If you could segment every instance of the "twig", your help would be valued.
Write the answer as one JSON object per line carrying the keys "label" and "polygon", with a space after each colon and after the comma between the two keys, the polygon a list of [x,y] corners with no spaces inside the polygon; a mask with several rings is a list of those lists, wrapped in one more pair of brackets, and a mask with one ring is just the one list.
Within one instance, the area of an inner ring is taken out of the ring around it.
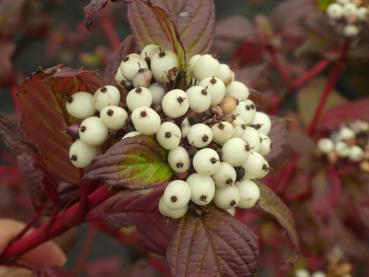
{"label": "twig", "polygon": [[101,27],[105,34],[109,42],[113,49],[115,49],[119,48],[120,44],[120,40],[114,25],[111,19],[107,17],[104,17],[100,22]]}
{"label": "twig", "polygon": [[[14,261],[20,256],[34,248],[51,239],[56,236],[61,234],[67,230],[80,224],[84,221],[84,218],[80,218],[78,215],[80,214],[80,203],[77,203],[67,209],[56,217],[52,226],[45,224],[35,230],[31,233],[20,240],[16,242],[7,249],[4,252],[0,258],[0,263],[3,263],[7,261]],[[90,204],[89,211],[90,211],[97,206],[102,203],[113,195],[115,191],[109,189],[109,188],[105,186],[101,187],[91,194],[89,195],[88,199]]]}
{"label": "twig", "polygon": [[294,88],[298,88],[300,87],[313,78],[327,68],[327,67],[330,63],[330,61],[326,59],[324,59],[322,60],[310,69],[297,79],[293,81],[293,86]]}

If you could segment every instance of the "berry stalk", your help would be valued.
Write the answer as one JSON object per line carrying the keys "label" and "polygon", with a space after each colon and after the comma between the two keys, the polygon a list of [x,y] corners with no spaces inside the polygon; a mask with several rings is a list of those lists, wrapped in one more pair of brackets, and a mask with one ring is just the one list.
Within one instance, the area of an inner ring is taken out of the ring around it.
{"label": "berry stalk", "polygon": [[[7,261],[14,261],[20,256],[43,243],[84,222],[86,216],[80,216],[80,203],[76,203],[54,218],[52,226],[47,223],[41,226],[25,237],[15,242],[3,252],[0,259],[0,263],[4,263]],[[89,205],[87,214],[94,208],[105,201],[112,196],[115,192],[104,186],[89,195],[88,200]]]}

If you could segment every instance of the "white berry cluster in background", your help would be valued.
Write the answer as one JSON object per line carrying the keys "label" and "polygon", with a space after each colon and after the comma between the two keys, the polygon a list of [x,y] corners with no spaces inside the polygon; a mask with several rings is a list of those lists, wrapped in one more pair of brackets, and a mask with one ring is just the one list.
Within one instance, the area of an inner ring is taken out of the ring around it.
{"label": "white berry cluster in background", "polygon": [[[294,272],[294,276],[297,277],[327,277],[327,274],[322,271],[315,271],[311,273],[306,269],[302,268],[299,268]],[[351,275],[346,275],[343,277],[351,277]]]}
{"label": "white berry cluster in background", "polygon": [[327,157],[333,164],[340,160],[347,160],[354,163],[358,163],[361,169],[369,173],[369,123],[359,120],[349,123],[332,132],[330,136],[325,138],[320,139],[317,144],[318,151],[323,155]]}
{"label": "white berry cluster in background", "polygon": [[342,29],[342,33],[347,37],[354,37],[358,35],[361,29],[368,28],[369,10],[369,5],[368,1],[364,0],[337,0],[328,6],[326,11],[329,18],[337,22]]}
{"label": "white berry cluster in background", "polygon": [[159,210],[165,216],[172,218],[179,218],[185,215],[190,207],[206,206],[211,203],[234,214],[235,207],[246,209],[253,207],[259,198],[260,192],[255,180],[265,177],[269,171],[269,165],[265,157],[271,151],[271,141],[268,135],[271,128],[271,119],[264,113],[257,111],[255,103],[249,99],[250,93],[248,88],[242,83],[235,80],[235,75],[228,65],[222,64],[210,54],[196,55],[189,60],[187,70],[182,70],[177,55],[173,52],[152,44],[145,47],[140,54],[129,54],[122,60],[115,77],[116,82],[126,93],[120,94],[119,89],[113,86],[105,86],[97,90],[94,95],[84,92],[74,93],[67,101],[67,111],[71,116],[83,120],[78,128],[79,137],[70,148],[70,159],[74,166],[81,168],[87,167],[98,152],[98,147],[104,143],[110,135],[119,136],[123,139],[140,135],[153,136],[162,147],[168,151],[168,164],[176,174],[166,188],[159,202]]}

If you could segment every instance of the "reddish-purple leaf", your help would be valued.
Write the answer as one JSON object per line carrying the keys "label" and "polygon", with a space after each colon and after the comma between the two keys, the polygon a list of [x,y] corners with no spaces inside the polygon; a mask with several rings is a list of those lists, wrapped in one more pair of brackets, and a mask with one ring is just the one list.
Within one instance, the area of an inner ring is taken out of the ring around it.
{"label": "reddish-purple leaf", "polygon": [[324,113],[320,120],[318,125],[320,129],[334,129],[338,127],[343,122],[348,121],[354,119],[359,119],[369,121],[369,112],[368,114],[369,106],[369,97],[358,100],[342,104],[331,109]]}
{"label": "reddish-purple leaf", "polygon": [[137,47],[133,36],[132,35],[128,35],[123,41],[117,49],[110,55],[105,68],[104,75],[105,82],[108,84],[115,84],[115,75],[119,66],[121,61],[127,54],[135,52]]}
{"label": "reddish-purple leaf", "polygon": [[89,4],[87,4],[84,8],[84,22],[85,26],[89,29],[91,27],[94,17],[111,1],[107,0],[91,0]]}
{"label": "reddish-purple leaf", "polygon": [[249,228],[227,213],[212,207],[210,207],[206,213],[198,217],[188,215],[178,221],[176,228],[171,239],[167,254],[167,259],[173,276],[255,276],[257,263],[259,255],[258,243],[256,235]]}
{"label": "reddish-purple leaf", "polygon": [[33,276],[36,277],[74,277],[77,275],[73,273],[66,270],[66,269],[54,267],[50,267],[52,268],[46,268],[38,269],[33,271]]}
{"label": "reddish-purple leaf", "polygon": [[270,161],[274,159],[281,153],[282,153],[287,137],[288,134],[287,129],[287,124],[286,119],[277,117],[275,116],[271,116],[272,123],[272,127],[269,136],[272,142],[272,148],[271,152],[267,155],[267,159]]}
{"label": "reddish-purple leaf", "polygon": [[19,122],[14,119],[11,119],[1,114],[0,115],[0,137],[2,138],[2,142],[11,150],[18,155],[24,153],[29,154],[33,156],[37,154],[35,147],[28,141],[23,132],[20,128]]}
{"label": "reddish-purple leaf", "polygon": [[92,180],[99,180],[106,184],[122,189],[144,189],[158,186],[169,180],[172,174],[172,171],[167,163],[167,154],[165,150],[160,147],[156,140],[151,137],[141,135],[133,138],[129,138],[119,141],[109,149],[102,155],[98,156],[93,162],[86,173],[85,178]]}
{"label": "reddish-purple leaf", "polygon": [[169,238],[171,234],[173,226],[171,222],[161,215],[158,209],[158,203],[164,188],[161,187],[156,189],[147,195],[143,195],[136,193],[125,194],[109,203],[105,208],[105,212],[103,215],[108,224],[117,228],[121,228],[127,226],[135,225],[140,235],[138,242],[139,246],[147,250],[164,256],[168,245]]}
{"label": "reddish-purple leaf", "polygon": [[41,208],[45,202],[47,198],[44,191],[43,186],[43,172],[37,167],[33,158],[25,153],[18,156],[17,159],[19,169],[22,179],[23,184],[29,192],[33,206],[37,211]]}
{"label": "reddish-purple leaf", "polygon": [[[186,52],[190,56],[197,53],[202,53],[207,51],[211,48],[214,33],[215,23],[215,16],[213,0],[181,0],[177,1],[165,0],[152,0],[152,4],[160,8],[155,10],[143,1],[136,1],[128,5],[128,18],[133,32],[138,42],[141,46],[151,43],[156,43],[165,48],[177,50],[175,39],[181,41]],[[178,38],[173,37],[175,33],[173,29],[177,30]]]}
{"label": "reddish-purple leaf", "polygon": [[96,73],[83,70],[75,70],[59,65],[41,72],[34,73],[32,76],[25,80],[20,89],[18,95],[18,99],[21,115],[21,125],[31,143],[35,145],[41,157],[45,169],[54,180],[58,182],[65,182],[75,184],[79,182],[80,176],[78,171],[69,161],[68,149],[72,143],[72,138],[64,132],[68,126],[77,122],[67,114],[65,107],[67,97],[75,92],[80,91],[94,92],[101,85],[101,81]]}
{"label": "reddish-purple leaf", "polygon": [[288,236],[292,243],[294,248],[293,252],[287,260],[284,266],[288,267],[298,260],[299,252],[299,240],[295,224],[291,212],[288,208],[278,196],[268,187],[264,185],[259,183],[260,192],[261,192],[260,198],[258,202],[258,205],[261,209],[275,217],[283,228],[287,231]]}

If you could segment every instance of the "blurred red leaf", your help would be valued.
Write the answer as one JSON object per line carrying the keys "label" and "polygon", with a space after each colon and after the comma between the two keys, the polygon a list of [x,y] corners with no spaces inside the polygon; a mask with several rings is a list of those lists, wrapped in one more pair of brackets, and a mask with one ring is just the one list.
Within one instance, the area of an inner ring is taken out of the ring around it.
{"label": "blurred red leaf", "polygon": [[215,19],[214,4],[212,0],[183,0],[177,1],[159,0],[147,1],[143,0],[134,2],[128,4],[128,17],[130,25],[138,43],[142,46],[151,43],[155,43],[160,45],[164,48],[173,49],[179,54],[180,58],[184,58],[182,46],[189,56],[207,51],[211,48],[214,33],[215,23]]}
{"label": "blurred red leaf", "polygon": [[46,268],[38,269],[33,272],[33,276],[36,277],[76,277],[76,274],[73,273],[66,270],[67,269],[53,267],[51,268]]}
{"label": "blurred red leaf", "polygon": [[291,241],[294,248],[293,252],[290,256],[285,263],[284,267],[288,267],[298,260],[300,249],[299,240],[295,224],[291,211],[289,209],[278,196],[268,187],[262,184],[259,184],[261,194],[258,203],[258,205],[261,209],[275,217],[283,228],[287,231],[288,236]]}
{"label": "blurred red leaf", "polygon": [[250,65],[257,64],[261,63],[263,60],[262,61],[264,50],[264,44],[260,41],[246,41],[241,44],[241,45],[234,53],[231,60],[239,66],[242,67]]}
{"label": "blurred red leaf", "polygon": [[272,142],[272,149],[270,153],[268,154],[266,158],[270,161],[276,158],[283,150],[286,140],[288,134],[287,129],[287,124],[286,119],[274,116],[271,117],[272,123],[272,127],[269,136]]}
{"label": "blurred red leaf", "polygon": [[90,180],[102,180],[104,184],[110,185],[122,189],[144,189],[158,186],[169,180],[172,174],[172,171],[166,161],[166,151],[151,137],[141,135],[133,138],[129,138],[119,141],[104,153],[96,158],[86,172],[85,177]]}
{"label": "blurred red leaf", "polygon": [[84,23],[87,29],[88,28],[89,29],[91,27],[92,23],[93,20],[100,11],[105,8],[105,6],[111,1],[107,0],[91,0],[84,8]]}
{"label": "blurred red leaf", "polygon": [[22,181],[24,186],[29,192],[33,207],[37,210],[41,209],[47,198],[44,191],[43,186],[43,173],[36,165],[34,159],[30,156],[24,153],[18,156],[17,160],[20,173],[22,177]]}
{"label": "blurred red leaf", "polygon": [[179,220],[172,236],[167,254],[167,259],[173,276],[254,276],[256,273],[256,267],[259,254],[259,249],[256,235],[246,226],[236,219],[223,211],[210,207],[206,213],[199,217],[188,215]]}
{"label": "blurred red leaf", "polygon": [[147,195],[143,195],[135,193],[121,196],[108,204],[105,208],[105,212],[103,216],[109,224],[119,229],[126,226],[135,225],[141,235],[137,243],[137,244],[147,250],[163,256],[167,249],[169,238],[171,234],[173,225],[165,217],[161,215],[158,209],[158,203],[164,188],[160,187]]}
{"label": "blurred red leaf", "polygon": [[26,153],[32,156],[36,156],[37,152],[35,148],[27,139],[25,135],[21,129],[18,121],[14,119],[10,119],[10,118],[0,114],[0,137],[2,138],[2,142],[11,150],[18,155],[24,153]]}
{"label": "blurred red leaf", "polygon": [[136,52],[137,45],[136,44],[133,35],[128,35],[121,43],[119,47],[110,55],[105,68],[104,75],[105,82],[108,84],[115,84],[115,75],[120,64],[122,59],[127,55],[127,54]]}
{"label": "blurred red leaf", "polygon": [[323,114],[317,126],[321,129],[334,129],[338,127],[344,122],[354,119],[359,119],[369,121],[369,96],[356,101],[348,102],[332,108]]}
{"label": "blurred red leaf", "polygon": [[60,182],[65,182],[74,184],[78,183],[80,178],[78,169],[72,166],[69,160],[68,149],[72,143],[72,139],[65,131],[68,126],[76,122],[66,113],[65,104],[68,96],[78,91],[94,92],[101,85],[101,81],[96,73],[84,70],[74,70],[70,68],[60,65],[33,74],[30,78],[26,79],[19,89],[18,98],[21,116],[21,125],[31,143],[35,145],[44,164],[44,168],[55,181]]}

